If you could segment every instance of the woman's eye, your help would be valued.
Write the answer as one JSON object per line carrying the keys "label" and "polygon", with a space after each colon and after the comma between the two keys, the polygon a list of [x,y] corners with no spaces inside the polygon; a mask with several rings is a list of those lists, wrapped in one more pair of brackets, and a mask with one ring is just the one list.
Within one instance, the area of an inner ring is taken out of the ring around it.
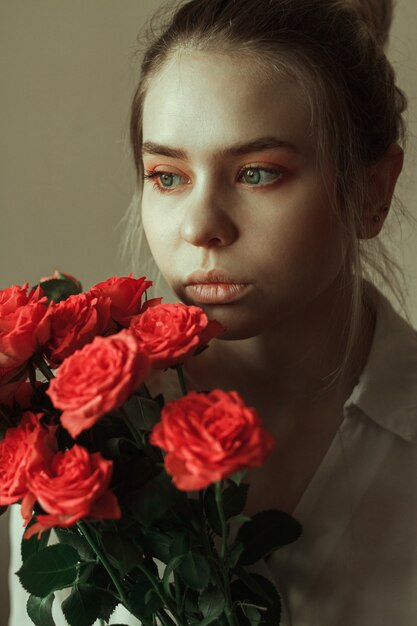
{"label": "woman's eye", "polygon": [[168,190],[166,191],[172,190],[176,188],[180,185],[188,183],[186,179],[181,175],[170,172],[153,171],[155,172],[146,172],[143,178],[150,180],[154,180],[155,182],[154,187],[162,191]]}
{"label": "woman's eye", "polygon": [[162,186],[166,188],[171,188],[176,186],[182,182],[183,178],[180,176],[176,174],[170,173],[160,173],[159,176],[159,181],[161,185]]}
{"label": "woman's eye", "polygon": [[277,169],[272,169],[257,167],[251,168],[245,168],[240,172],[238,180],[247,184],[255,186],[267,185],[275,182],[281,178],[283,174],[283,172]]}

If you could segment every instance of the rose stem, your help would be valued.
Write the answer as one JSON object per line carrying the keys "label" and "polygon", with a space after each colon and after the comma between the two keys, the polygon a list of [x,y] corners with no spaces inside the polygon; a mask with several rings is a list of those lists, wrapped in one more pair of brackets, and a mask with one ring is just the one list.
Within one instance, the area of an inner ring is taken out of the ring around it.
{"label": "rose stem", "polygon": [[[170,618],[168,614],[167,614],[163,611],[160,610],[156,612],[163,626],[177,626],[175,622]],[[181,626],[181,623],[179,623],[179,626]]]}
{"label": "rose stem", "polygon": [[82,522],[77,522],[77,526],[101,562],[104,567],[107,571],[119,595],[119,599],[121,600],[125,607],[129,609],[129,603],[124,591],[119,581],[114,573],[109,561],[108,560],[106,555],[96,543],[91,536],[87,525]]}
{"label": "rose stem", "polygon": [[41,354],[35,354],[32,359],[32,361],[38,368],[45,377],[47,380],[51,380],[55,377],[52,371],[47,364],[43,358]]}
{"label": "rose stem", "polygon": [[182,364],[178,364],[175,368],[176,369],[180,385],[181,391],[184,396],[187,395],[187,392]]}
{"label": "rose stem", "polygon": [[233,608],[230,587],[229,572],[229,568],[225,563],[225,558],[228,536],[228,526],[225,519],[222,503],[222,481],[215,482],[215,497],[219,516],[221,525],[222,538],[221,551],[221,558],[223,565],[223,575],[224,587],[226,594],[226,604],[225,611],[229,625],[232,626],[236,626],[236,622]]}
{"label": "rose stem", "polygon": [[221,481],[215,483],[215,497],[219,516],[221,525],[222,540],[221,551],[221,558],[224,562],[227,544],[228,528],[227,527],[222,504],[222,490]]}
{"label": "rose stem", "polygon": [[[200,513],[200,518],[202,530],[201,535],[202,542],[206,551],[209,556],[213,558],[218,557],[217,552],[214,556],[212,547],[206,533],[207,528],[205,515],[204,514],[204,495],[203,491],[199,491]],[[214,567],[214,573],[218,586],[221,587],[222,585],[222,580],[219,572],[217,567]]]}
{"label": "rose stem", "polygon": [[[166,597],[160,591],[157,583],[155,582],[154,577],[147,569],[147,568],[140,564],[136,565],[140,571],[146,576],[151,583],[156,593],[164,603],[177,621],[178,625],[182,626],[179,618],[175,609]],[[164,612],[165,617],[171,624],[175,624],[168,615]]]}

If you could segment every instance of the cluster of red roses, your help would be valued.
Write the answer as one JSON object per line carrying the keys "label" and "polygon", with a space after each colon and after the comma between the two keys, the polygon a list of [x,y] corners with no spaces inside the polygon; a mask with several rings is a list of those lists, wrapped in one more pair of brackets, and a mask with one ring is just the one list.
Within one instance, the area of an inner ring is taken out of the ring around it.
{"label": "cluster of red roses", "polygon": [[[163,305],[159,297],[142,303],[143,294],[153,282],[131,276],[122,278],[113,277],[92,287],[88,293],[76,293],[58,302],[50,301],[42,292],[42,283],[35,289],[28,290],[28,285],[10,287],[0,291],[0,403],[22,407],[20,424],[8,428],[0,445],[0,506],[22,501],[22,515],[28,525],[36,503],[42,508],[35,523],[26,530],[26,538],[55,526],[70,526],[81,518],[117,519],[121,514],[117,500],[110,488],[113,462],[104,458],[100,452],[90,452],[75,442],[64,450],[58,448],[56,432],[58,427],[64,427],[73,439],[99,421],[104,415],[121,406],[154,370],[177,366],[199,351],[224,330],[220,323],[209,320],[202,309],[180,303]],[[262,464],[273,445],[272,438],[261,427],[259,418],[254,410],[246,407],[237,393],[216,390],[208,394],[190,393],[175,402],[168,403],[162,410],[162,418],[152,432],[151,443],[166,450],[165,465],[177,487],[184,490],[199,489],[241,469]],[[43,371],[51,369],[51,379],[46,392],[55,408],[61,411],[59,424],[48,422],[31,405],[31,395],[38,383],[33,375],[37,366]],[[79,287],[78,281],[68,275],[53,275],[64,279]]]}

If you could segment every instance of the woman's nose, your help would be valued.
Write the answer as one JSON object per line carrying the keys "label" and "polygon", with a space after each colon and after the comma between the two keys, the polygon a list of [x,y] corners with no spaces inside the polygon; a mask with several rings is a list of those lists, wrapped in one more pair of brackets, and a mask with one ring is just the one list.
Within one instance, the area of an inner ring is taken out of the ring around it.
{"label": "woman's nose", "polygon": [[181,225],[181,234],[183,239],[189,243],[195,246],[205,247],[210,246],[226,246],[231,244],[238,236],[238,231],[237,226],[231,216],[231,210],[227,211],[227,202],[225,197],[220,201],[221,191],[219,191],[216,198],[213,197],[214,194],[206,192],[201,193],[198,197],[191,194],[188,200],[188,205],[185,210]]}

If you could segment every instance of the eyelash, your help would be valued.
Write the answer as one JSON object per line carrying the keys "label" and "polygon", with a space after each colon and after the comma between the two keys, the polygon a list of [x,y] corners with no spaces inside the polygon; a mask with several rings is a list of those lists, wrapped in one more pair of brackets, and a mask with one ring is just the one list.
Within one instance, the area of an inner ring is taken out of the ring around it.
{"label": "eyelash", "polygon": [[[157,180],[163,175],[171,175],[186,178],[178,174],[167,171],[145,171],[144,176],[144,180],[154,180],[153,189],[161,193],[172,193],[178,188],[176,187],[171,189],[163,186]],[[259,187],[266,187],[275,185],[279,181],[280,181],[285,172],[282,168],[271,168],[256,166],[246,166],[240,170],[237,179],[239,180],[243,173],[250,170],[259,170],[265,172],[279,175],[278,179],[268,184],[258,185],[252,185],[254,188]]]}
{"label": "eyelash", "polygon": [[145,180],[155,180],[155,183],[153,185],[153,189],[158,191],[161,193],[172,193],[176,188],[171,189],[164,187],[157,182],[159,177],[163,175],[172,175],[181,177],[181,175],[166,171],[152,171],[150,172],[145,172],[144,177]]}

